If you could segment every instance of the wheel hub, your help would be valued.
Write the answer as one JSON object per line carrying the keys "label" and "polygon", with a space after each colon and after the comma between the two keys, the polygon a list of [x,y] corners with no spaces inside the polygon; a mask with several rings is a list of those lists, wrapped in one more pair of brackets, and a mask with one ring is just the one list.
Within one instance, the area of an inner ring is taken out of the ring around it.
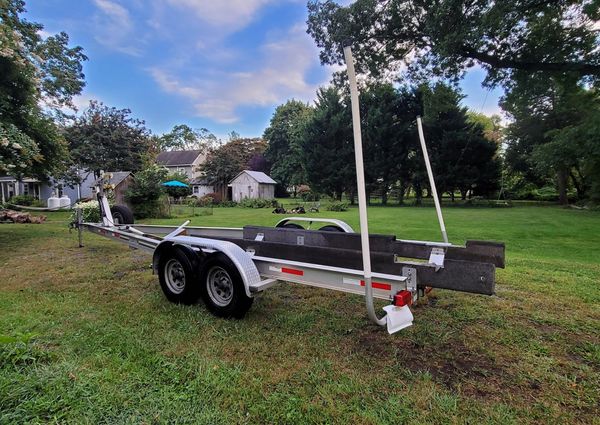
{"label": "wheel hub", "polygon": [[208,294],[212,302],[221,307],[226,306],[230,303],[233,297],[233,281],[225,269],[215,266],[209,271],[206,284],[207,286]]}

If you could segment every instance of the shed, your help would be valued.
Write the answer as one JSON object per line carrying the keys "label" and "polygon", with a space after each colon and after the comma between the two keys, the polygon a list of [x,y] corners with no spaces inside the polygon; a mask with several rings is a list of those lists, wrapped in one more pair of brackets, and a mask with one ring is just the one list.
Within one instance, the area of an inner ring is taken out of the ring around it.
{"label": "shed", "polygon": [[244,170],[238,174],[235,178],[231,180],[229,185],[232,189],[232,200],[238,202],[245,198],[250,198],[273,199],[275,192],[275,186],[277,182],[263,172]]}
{"label": "shed", "polygon": [[201,177],[195,179],[190,182],[190,186],[192,187],[192,192],[193,196],[195,196],[199,198],[214,192],[214,185],[210,184],[206,178]]}
{"label": "shed", "polygon": [[[125,198],[125,194],[127,190],[130,186],[133,180],[133,174],[128,171],[120,171],[116,172],[106,172],[104,173],[112,175],[108,183],[114,186],[114,196],[115,204],[124,205],[128,205]],[[93,185],[98,185],[102,182],[98,179]]]}

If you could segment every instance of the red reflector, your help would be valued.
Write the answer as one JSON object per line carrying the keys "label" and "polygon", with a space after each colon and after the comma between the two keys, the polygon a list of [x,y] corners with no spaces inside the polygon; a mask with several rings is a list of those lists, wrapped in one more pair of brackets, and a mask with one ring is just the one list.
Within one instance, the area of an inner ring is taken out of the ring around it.
{"label": "red reflector", "polygon": [[296,275],[303,276],[304,272],[301,270],[288,268],[282,267],[281,272]]}
{"label": "red reflector", "polygon": [[[389,284],[378,282],[373,282],[372,280],[371,286],[375,289],[390,290],[392,289],[391,284]],[[361,280],[360,282],[361,286],[365,286],[366,284],[364,280]]]}
{"label": "red reflector", "polygon": [[393,304],[398,307],[402,307],[406,305],[411,305],[412,303],[412,294],[410,291],[406,290],[400,290],[394,297],[394,299]]}

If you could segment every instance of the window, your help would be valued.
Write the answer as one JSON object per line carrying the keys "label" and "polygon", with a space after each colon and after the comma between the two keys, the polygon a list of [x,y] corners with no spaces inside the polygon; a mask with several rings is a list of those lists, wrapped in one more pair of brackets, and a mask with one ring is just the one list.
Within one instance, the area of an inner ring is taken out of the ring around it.
{"label": "window", "polygon": [[199,192],[199,187],[197,186],[193,186],[193,192],[194,194],[198,194]]}

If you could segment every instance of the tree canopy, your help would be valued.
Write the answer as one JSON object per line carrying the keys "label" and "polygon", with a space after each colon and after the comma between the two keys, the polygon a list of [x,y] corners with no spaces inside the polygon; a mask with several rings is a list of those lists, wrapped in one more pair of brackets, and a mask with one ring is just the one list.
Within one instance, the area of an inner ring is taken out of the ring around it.
{"label": "tree canopy", "polygon": [[313,109],[305,103],[294,100],[289,100],[284,104],[277,107],[268,127],[264,130],[263,138],[267,143],[267,148],[264,156],[271,165],[270,175],[285,187],[295,187],[306,182],[305,168],[302,159],[301,134],[303,123],[310,119]]}
{"label": "tree canopy", "polygon": [[0,171],[19,176],[27,175],[45,179],[51,174],[56,175],[63,171],[68,153],[67,146],[56,125],[53,118],[64,116],[62,107],[73,107],[72,100],[73,96],[79,94],[84,86],[84,77],[81,63],[87,59],[81,47],[69,47],[69,36],[63,32],[43,39],[40,34],[43,25],[25,20],[21,15],[26,11],[23,0],[0,0]]}
{"label": "tree canopy", "polygon": [[249,168],[250,163],[256,155],[264,153],[267,144],[260,138],[235,138],[222,145],[214,147],[210,150],[205,163],[201,167],[201,171],[204,172],[210,183],[215,185],[225,199],[225,197],[228,183],[240,172]]}
{"label": "tree canopy", "polygon": [[92,171],[99,177],[100,170],[121,171],[136,171],[143,168],[144,157],[151,148],[150,132],[145,126],[144,121],[131,117],[130,109],[119,109],[107,106],[100,102],[91,101],[89,108],[85,110],[83,114],[75,120],[74,124],[65,130],[65,135],[68,141],[74,163],[80,167]]}
{"label": "tree canopy", "polygon": [[217,137],[206,128],[194,129],[185,124],[178,124],[180,125],[175,125],[171,131],[160,136],[157,141],[159,150],[161,151],[170,150],[201,150],[202,152],[206,152],[217,143]]}
{"label": "tree canopy", "polygon": [[341,6],[332,0],[310,0],[309,5],[308,32],[322,50],[320,56],[323,63],[331,64],[343,62],[342,46],[347,40],[351,40],[360,71],[379,76],[386,71],[395,70],[406,61],[413,63],[421,70],[428,69],[432,74],[448,77],[460,77],[465,69],[477,64],[488,70],[488,82],[507,81],[514,70],[533,72],[568,72],[597,81],[600,75],[600,52],[597,48],[599,36],[594,24],[600,17],[600,0],[568,0],[560,1],[514,0],[501,1],[483,0],[472,1],[462,0],[358,0],[347,6]]}

